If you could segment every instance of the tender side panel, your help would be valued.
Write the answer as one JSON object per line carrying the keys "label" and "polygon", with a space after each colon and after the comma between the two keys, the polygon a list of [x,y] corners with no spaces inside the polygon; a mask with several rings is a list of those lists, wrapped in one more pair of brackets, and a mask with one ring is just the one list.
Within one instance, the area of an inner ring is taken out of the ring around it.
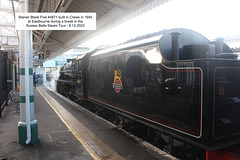
{"label": "tender side panel", "polygon": [[201,137],[201,127],[202,123],[201,121],[202,105],[201,101],[202,85],[202,71],[189,65],[177,68],[168,68],[158,64],[151,64],[137,54],[135,50],[136,57],[126,58],[129,54],[125,53],[102,57],[96,57],[90,61],[89,70],[88,88],[89,94],[89,98],[109,106],[113,108],[132,115],[153,124],[163,126],[174,130],[197,138]]}

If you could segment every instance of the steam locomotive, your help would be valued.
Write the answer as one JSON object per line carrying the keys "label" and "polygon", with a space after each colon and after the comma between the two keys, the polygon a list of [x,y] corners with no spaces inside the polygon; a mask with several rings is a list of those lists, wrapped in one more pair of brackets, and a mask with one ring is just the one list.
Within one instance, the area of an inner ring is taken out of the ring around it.
{"label": "steam locomotive", "polygon": [[73,61],[63,66],[60,70],[60,74],[57,84],[57,91],[62,94],[72,99],[78,100],[79,104],[84,104],[88,103],[88,107],[97,114],[103,114],[121,125],[129,126],[134,130],[133,124],[143,125],[147,128],[145,136],[154,137],[155,141],[167,151],[172,153],[176,150],[186,158],[193,159],[224,159],[232,156],[240,160],[238,156],[231,155],[231,150],[240,151],[239,147],[237,146],[240,142],[240,122],[239,118],[240,112],[240,62],[237,54],[232,53],[230,47],[223,42],[223,39],[219,38],[212,42],[200,34],[191,30],[178,28],[163,31],[143,36],[119,45],[111,47],[101,47],[80,56]]}

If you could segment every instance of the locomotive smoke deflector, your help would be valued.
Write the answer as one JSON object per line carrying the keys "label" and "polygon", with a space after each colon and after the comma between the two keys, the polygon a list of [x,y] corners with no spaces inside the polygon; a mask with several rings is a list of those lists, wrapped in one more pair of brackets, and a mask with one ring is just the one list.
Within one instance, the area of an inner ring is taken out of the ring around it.
{"label": "locomotive smoke deflector", "polygon": [[179,38],[181,34],[181,32],[177,31],[173,31],[170,33],[172,40],[172,60],[174,61],[179,60]]}

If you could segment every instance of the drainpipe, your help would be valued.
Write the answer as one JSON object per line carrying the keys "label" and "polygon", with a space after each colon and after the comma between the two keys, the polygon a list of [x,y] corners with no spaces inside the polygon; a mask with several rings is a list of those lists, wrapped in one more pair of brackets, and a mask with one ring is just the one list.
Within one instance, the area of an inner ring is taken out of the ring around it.
{"label": "drainpipe", "polygon": [[[30,44],[31,44],[31,31],[27,30],[29,31],[25,31],[25,43],[26,47],[25,56],[25,70],[26,68],[25,72],[26,76],[25,83],[25,87],[26,95],[25,93],[26,99],[26,116],[27,132],[27,140],[24,142],[27,144],[29,144],[31,140],[31,127],[30,125],[31,121],[30,116],[31,118],[30,111],[30,95],[29,90],[30,92],[29,80],[30,82],[29,69],[30,68],[29,66],[30,52],[32,52]],[[26,3],[24,4],[27,4],[27,0]]]}
{"label": "drainpipe", "polygon": [[[31,125],[31,121],[30,116],[31,118],[30,111],[30,88],[29,84],[30,80],[29,72],[30,64],[30,57],[32,50],[31,51],[32,40],[31,33],[33,33],[29,30],[26,30],[25,33],[25,40],[24,38],[25,46],[25,79],[25,87],[26,95],[25,93],[26,99],[26,119],[27,137],[27,141],[26,139],[25,143],[28,144],[31,142],[31,128],[30,123]],[[28,12],[29,10],[28,5],[29,1],[27,0],[25,0],[25,12]]]}

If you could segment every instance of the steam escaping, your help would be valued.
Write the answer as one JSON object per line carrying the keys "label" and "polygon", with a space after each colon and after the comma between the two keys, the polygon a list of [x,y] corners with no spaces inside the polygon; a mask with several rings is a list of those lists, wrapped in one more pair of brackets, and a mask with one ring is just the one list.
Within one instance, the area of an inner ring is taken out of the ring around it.
{"label": "steam escaping", "polygon": [[51,90],[57,91],[56,87],[58,78],[59,76],[60,67],[58,68],[57,69],[57,70],[51,72],[51,78],[50,87],[53,89]]}

